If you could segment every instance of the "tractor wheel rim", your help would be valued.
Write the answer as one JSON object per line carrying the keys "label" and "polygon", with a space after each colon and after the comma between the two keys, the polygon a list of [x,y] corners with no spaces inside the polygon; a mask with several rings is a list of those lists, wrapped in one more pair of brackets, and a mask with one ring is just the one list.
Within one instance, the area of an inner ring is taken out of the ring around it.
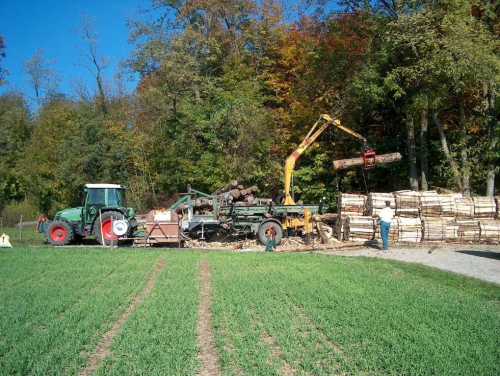
{"label": "tractor wheel rim", "polygon": [[[102,228],[102,234],[105,240],[111,240],[112,236],[112,232],[111,219],[105,219],[102,223],[101,230]],[[116,240],[117,238],[116,234],[113,234],[113,239]]]}
{"label": "tractor wheel rim", "polygon": [[67,234],[65,228],[61,226],[57,226],[52,229],[50,234],[51,238],[55,241],[61,241],[65,239]]}

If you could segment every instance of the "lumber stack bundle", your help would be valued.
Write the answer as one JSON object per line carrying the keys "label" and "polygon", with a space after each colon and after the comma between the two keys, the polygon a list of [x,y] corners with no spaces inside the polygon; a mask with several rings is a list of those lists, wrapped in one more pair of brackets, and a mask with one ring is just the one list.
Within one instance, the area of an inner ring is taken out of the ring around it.
{"label": "lumber stack bundle", "polygon": [[439,194],[435,192],[423,192],[420,196],[420,215],[423,217],[435,217],[444,216],[451,217],[455,216],[456,210],[455,198],[459,196],[451,194]]}
{"label": "lumber stack bundle", "polygon": [[500,242],[500,220],[490,219],[484,219],[479,221],[480,233],[480,240],[487,242]]}
{"label": "lumber stack bundle", "polygon": [[339,214],[344,215],[359,216],[363,216],[365,212],[366,200],[366,196],[362,195],[350,194],[341,194],[339,198],[338,208]]}
{"label": "lumber stack bundle", "polygon": [[451,241],[456,240],[457,236],[457,232],[458,226],[454,222],[454,218],[450,217],[422,217],[422,228],[423,232],[422,241],[434,241],[443,242],[448,240]]}
{"label": "lumber stack bundle", "polygon": [[[397,242],[399,238],[399,223],[398,218],[394,217],[391,221],[391,224],[388,237],[390,242]],[[375,231],[375,239],[380,240],[381,240],[381,238],[380,225],[377,225]]]}
{"label": "lumber stack bundle", "polygon": [[489,219],[494,219],[496,215],[497,211],[496,203],[494,197],[473,197],[474,205],[474,218]]}
{"label": "lumber stack bundle", "polygon": [[395,201],[395,215],[402,217],[414,218],[419,217],[420,203],[420,193],[415,191],[399,191],[394,193]]}
{"label": "lumber stack bundle", "polygon": [[346,240],[351,241],[363,241],[372,240],[374,237],[374,220],[372,217],[362,216],[348,216],[346,222],[344,235]]}
{"label": "lumber stack bundle", "polygon": [[475,242],[479,241],[480,237],[480,229],[478,220],[474,219],[456,219],[457,228],[457,241],[471,241]]}
{"label": "lumber stack bundle", "polygon": [[347,222],[348,216],[344,215],[340,215],[337,217],[335,230],[336,232],[336,236],[338,240],[342,241],[346,239],[345,235],[347,224]]}
{"label": "lumber stack bundle", "polygon": [[398,220],[399,233],[398,236],[398,241],[403,242],[411,242],[416,243],[421,242],[422,238],[422,224],[420,218],[409,218],[399,217]]}
{"label": "lumber stack bundle", "polygon": [[456,199],[455,197],[456,211],[456,217],[458,218],[465,219],[469,218],[469,219],[474,217],[474,202],[472,198],[461,197],[457,197]]}
{"label": "lumber stack bundle", "polygon": [[379,215],[380,211],[386,206],[385,202],[390,201],[390,205],[393,210],[395,207],[395,199],[393,193],[369,193],[366,204],[366,216],[375,216]]}

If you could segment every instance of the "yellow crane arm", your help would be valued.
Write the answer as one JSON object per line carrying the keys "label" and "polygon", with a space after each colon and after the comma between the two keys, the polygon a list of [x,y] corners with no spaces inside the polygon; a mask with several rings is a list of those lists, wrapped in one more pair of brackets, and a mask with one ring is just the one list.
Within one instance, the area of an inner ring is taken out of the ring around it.
{"label": "yellow crane arm", "polygon": [[[359,139],[363,146],[365,152],[363,156],[373,157],[373,165],[374,167],[375,154],[367,142],[366,138],[365,138],[354,131],[342,125],[338,119],[332,119],[328,114],[322,114],[316,123],[313,125],[304,139],[291,155],[286,159],[284,170],[284,189],[285,187],[283,205],[296,205],[291,195],[291,179],[295,166],[296,161],[326,128],[331,124],[351,135]],[[316,129],[322,120],[326,122]]]}

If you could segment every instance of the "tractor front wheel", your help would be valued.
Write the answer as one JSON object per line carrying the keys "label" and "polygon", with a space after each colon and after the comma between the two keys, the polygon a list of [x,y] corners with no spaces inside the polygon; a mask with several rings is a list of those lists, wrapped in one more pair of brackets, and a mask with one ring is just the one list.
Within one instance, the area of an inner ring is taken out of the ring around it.
{"label": "tractor front wheel", "polygon": [[55,246],[64,246],[69,244],[73,242],[75,234],[72,227],[67,222],[63,221],[52,221],[48,226],[46,230],[46,238],[49,243]]}
{"label": "tractor front wheel", "polygon": [[102,215],[96,219],[95,224],[95,235],[98,242],[102,245],[110,246],[111,242],[111,239],[113,239],[114,244],[117,245],[118,236],[112,232],[112,221],[122,220],[126,219],[122,213],[114,211],[110,211],[108,212],[102,213]]}

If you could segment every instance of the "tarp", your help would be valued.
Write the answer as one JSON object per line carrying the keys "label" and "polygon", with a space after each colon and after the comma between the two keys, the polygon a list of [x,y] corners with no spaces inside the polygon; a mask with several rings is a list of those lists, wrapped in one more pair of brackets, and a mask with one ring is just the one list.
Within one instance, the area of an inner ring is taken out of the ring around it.
{"label": "tarp", "polygon": [[3,233],[0,238],[0,248],[12,248],[12,246],[10,243],[10,237],[4,233]]}

